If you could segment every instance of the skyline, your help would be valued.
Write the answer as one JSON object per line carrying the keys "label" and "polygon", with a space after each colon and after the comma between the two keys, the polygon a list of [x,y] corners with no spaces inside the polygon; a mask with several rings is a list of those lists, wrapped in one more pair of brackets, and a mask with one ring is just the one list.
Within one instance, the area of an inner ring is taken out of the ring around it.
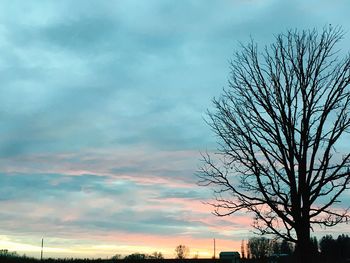
{"label": "skyline", "polygon": [[[216,151],[216,139],[204,120],[213,98],[220,96],[229,76],[229,60],[240,45],[254,38],[260,49],[273,41],[275,35],[289,29],[321,28],[327,24],[341,25],[347,34],[338,47],[344,52],[349,52],[350,24],[347,13],[350,3],[344,0],[331,3],[324,1],[247,1],[215,1],[98,1],[59,1],[1,1],[0,6],[0,46],[2,50],[0,58],[1,97],[0,176],[0,249],[7,249],[39,257],[41,238],[45,239],[44,256],[63,257],[106,257],[121,254],[162,252],[166,257],[173,257],[175,247],[180,244],[188,246],[193,257],[198,251],[199,257],[212,257],[213,237],[217,243],[217,252],[224,250],[240,250],[241,240],[253,236],[250,215],[238,214],[231,217],[219,218],[211,214],[211,207],[202,203],[211,199],[211,190],[197,186],[195,173],[200,163],[200,151]],[[341,225],[324,231],[319,231],[317,235],[345,233],[349,226]],[[350,201],[349,191],[342,198]]]}

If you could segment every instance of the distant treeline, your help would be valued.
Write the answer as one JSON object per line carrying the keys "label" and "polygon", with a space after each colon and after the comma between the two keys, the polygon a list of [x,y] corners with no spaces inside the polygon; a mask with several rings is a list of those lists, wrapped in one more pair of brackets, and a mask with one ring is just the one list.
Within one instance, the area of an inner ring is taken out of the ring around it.
{"label": "distant treeline", "polygon": [[[10,256],[0,255],[0,262],[3,263],[117,263],[115,262],[122,263],[141,263],[139,262],[146,263],[233,263],[229,260],[211,259],[137,259],[139,260],[131,259],[99,259],[101,258],[95,259],[80,259],[68,258],[60,259],[46,258],[42,260],[36,258],[32,258],[24,256],[20,256],[16,254],[17,255]],[[263,263],[267,262],[266,260],[248,259],[242,259],[240,263]]]}
{"label": "distant treeline", "polygon": [[141,259],[137,260],[119,259],[76,259],[72,258],[60,259],[55,259],[49,258],[41,260],[39,259],[22,256],[14,257],[8,257],[0,256],[0,263],[40,263],[38,262],[46,263],[113,263],[117,262],[122,263],[131,263],[135,262],[138,263],[142,262],[153,263],[231,263],[231,260],[209,259]]}
{"label": "distant treeline", "polygon": [[[310,253],[312,253],[313,257],[317,262],[324,263],[333,263],[350,262],[350,238],[348,235],[342,234],[335,239],[330,235],[323,236],[319,241],[316,237],[311,237],[311,249]],[[294,245],[286,241],[280,241],[272,239],[268,239],[263,237],[255,237],[250,239],[246,243],[242,240],[241,251],[241,258],[263,260],[276,256],[281,255],[292,257],[295,251]]]}
{"label": "distant treeline", "polygon": [[[10,252],[7,250],[0,250],[0,263],[71,263],[135,263],[145,262],[150,263],[231,263],[231,260],[209,259],[200,259],[196,258],[190,259],[185,258],[169,259],[164,259],[160,252],[155,252],[150,255],[138,253],[134,253],[123,258],[119,253],[109,259],[80,259],[68,258],[62,259],[44,258],[43,260],[22,256],[15,252]],[[292,262],[293,255],[295,249],[293,245],[285,241],[281,241],[259,237],[250,238],[246,243],[242,240],[241,253],[241,263],[261,263],[270,262],[272,258],[275,258],[277,263]],[[330,234],[323,237],[318,241],[315,237],[311,238],[314,258],[320,263],[337,263],[350,262],[350,236],[343,234],[334,239]]]}

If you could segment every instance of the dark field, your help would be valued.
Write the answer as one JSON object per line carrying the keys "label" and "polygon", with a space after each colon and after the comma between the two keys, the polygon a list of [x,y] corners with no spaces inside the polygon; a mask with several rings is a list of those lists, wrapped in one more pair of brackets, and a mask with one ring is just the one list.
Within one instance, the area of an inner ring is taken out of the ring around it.
{"label": "dark field", "polygon": [[[50,258],[41,260],[32,258],[20,257],[12,258],[4,257],[0,257],[0,263],[37,263],[41,262],[46,263],[233,263],[229,260],[211,259],[160,259],[129,260],[125,260],[121,259],[122,260],[108,259],[73,259],[69,258],[65,259],[52,259]],[[290,259],[282,259],[278,261],[272,261],[268,259],[240,259],[240,263],[295,263]],[[343,261],[339,262],[335,261],[321,261],[321,260],[316,263],[347,263],[350,261]]]}
{"label": "dark field", "polygon": [[[131,260],[127,260],[119,259],[121,260],[109,259],[74,259],[70,258],[64,259],[56,259],[50,258],[41,260],[39,259],[23,257],[0,257],[0,262],[3,263],[37,263],[41,262],[46,263],[71,263],[69,262],[76,263],[233,263],[229,260],[211,259],[158,259]],[[243,263],[267,263],[271,261],[265,260],[245,259],[241,259],[240,262]],[[290,261],[277,261],[282,263],[286,262],[290,263]]]}

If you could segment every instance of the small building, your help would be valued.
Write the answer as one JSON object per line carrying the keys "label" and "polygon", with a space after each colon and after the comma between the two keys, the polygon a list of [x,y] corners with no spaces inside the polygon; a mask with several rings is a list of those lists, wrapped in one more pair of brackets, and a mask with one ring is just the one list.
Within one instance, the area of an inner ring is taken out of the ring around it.
{"label": "small building", "polygon": [[231,252],[220,252],[219,256],[220,258],[220,260],[225,260],[227,262],[229,261],[231,263],[240,263],[240,256],[239,252],[233,251]]}

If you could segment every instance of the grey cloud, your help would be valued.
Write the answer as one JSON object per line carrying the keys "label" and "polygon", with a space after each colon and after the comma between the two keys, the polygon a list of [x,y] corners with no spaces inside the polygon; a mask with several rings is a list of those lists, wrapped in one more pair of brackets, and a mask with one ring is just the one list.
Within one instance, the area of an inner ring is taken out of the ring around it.
{"label": "grey cloud", "polygon": [[202,192],[198,190],[190,190],[186,189],[178,190],[171,189],[167,189],[164,191],[160,191],[160,193],[157,197],[157,199],[170,198],[176,198],[191,199],[195,199],[202,200],[205,198],[205,194]]}
{"label": "grey cloud", "polygon": [[[2,202],[4,208],[0,212],[2,220],[2,227],[20,234],[36,233],[44,224],[47,234],[65,236],[83,231],[121,231],[162,235],[167,235],[170,230],[175,235],[182,235],[188,228],[203,227],[208,226],[200,221],[185,220],[189,212],[183,209],[171,211],[171,203],[168,210],[147,209],[154,203],[148,199],[157,195],[156,199],[176,197],[193,199],[198,197],[198,192],[190,190],[178,190],[173,193],[166,185],[158,187],[157,191],[160,195],[155,193],[153,185],[145,186],[126,181],[121,181],[108,176],[100,176],[88,174],[77,176],[54,174],[0,174],[0,203]],[[88,205],[91,199],[108,198],[123,208],[117,210],[104,204],[90,207]],[[71,220],[64,219],[75,206],[76,201],[85,209],[79,213],[79,217]],[[54,210],[48,214],[45,211],[48,205]],[[43,214],[40,213],[40,207],[44,207]],[[35,210],[38,215],[31,212]],[[11,209],[7,208],[11,203]],[[119,182],[115,184],[109,182]]]}
{"label": "grey cloud", "polygon": [[41,202],[44,201],[48,197],[52,197],[59,198],[67,194],[73,194],[77,192],[91,191],[100,195],[109,195],[118,198],[118,195],[121,195],[135,189],[133,182],[125,182],[119,187],[108,184],[109,177],[98,175],[91,175],[87,174],[78,176],[72,176],[57,174],[6,174],[2,173],[0,176],[0,183],[2,186],[0,190],[0,200],[8,200],[12,201],[25,200],[32,201],[37,200]]}
{"label": "grey cloud", "polygon": [[180,218],[184,213],[164,211],[139,212],[131,208],[126,208],[116,213],[109,213],[92,207],[88,213],[79,218],[71,220],[65,220],[65,208],[61,207],[57,207],[57,211],[49,216],[33,216],[29,211],[25,212],[21,211],[10,211],[2,210],[0,213],[2,220],[2,228],[13,231],[19,234],[27,234],[40,232],[43,226],[45,226],[45,234],[53,236],[68,236],[84,232],[88,232],[92,234],[95,232],[105,232],[118,231],[130,233],[161,235],[169,235],[169,231],[174,235],[182,235],[190,228],[195,228],[206,227],[206,224],[198,221],[191,221]]}
{"label": "grey cloud", "polygon": [[45,28],[39,29],[39,38],[41,37],[43,41],[47,41],[53,45],[56,45],[65,49],[71,49],[72,51],[79,52],[83,50],[87,50],[92,53],[94,53],[107,48],[111,48],[110,44],[111,35],[114,35],[118,29],[117,25],[108,19],[96,18],[91,19],[88,18],[75,21],[65,21],[61,24],[56,24]]}

